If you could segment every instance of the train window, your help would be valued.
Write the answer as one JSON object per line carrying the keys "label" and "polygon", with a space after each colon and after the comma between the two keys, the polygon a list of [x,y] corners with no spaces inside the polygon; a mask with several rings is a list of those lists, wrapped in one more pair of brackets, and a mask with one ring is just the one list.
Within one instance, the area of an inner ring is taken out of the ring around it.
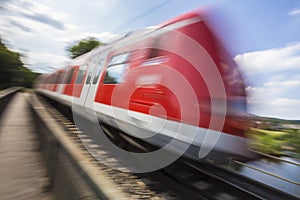
{"label": "train window", "polygon": [[112,57],[108,65],[109,66],[123,63],[127,62],[129,57],[129,53],[124,53],[122,54],[116,55]]}
{"label": "train window", "polygon": [[51,82],[51,76],[50,74],[47,78],[47,84],[50,84]]}
{"label": "train window", "polygon": [[55,84],[56,82],[56,77],[57,75],[56,74],[52,74],[51,77],[50,84]]}
{"label": "train window", "polygon": [[51,82],[51,75],[49,75],[49,77],[47,79],[47,83],[50,84]]}
{"label": "train window", "polygon": [[150,59],[155,58],[160,56],[159,53],[160,55],[160,51],[159,47],[160,43],[160,39],[159,38],[155,38],[153,42],[153,46],[150,50],[150,53],[148,59]]}
{"label": "train window", "polygon": [[48,80],[48,84],[52,84],[52,77],[54,76],[50,75]]}
{"label": "train window", "polygon": [[57,82],[59,84],[61,84],[63,80],[63,73],[61,70],[59,73],[58,71],[58,75]]}
{"label": "train window", "polygon": [[122,82],[122,79],[121,79],[125,71],[127,64],[117,64],[119,65],[114,65],[107,68],[106,75],[104,80],[104,84],[114,84]]}
{"label": "train window", "polygon": [[79,68],[75,83],[76,84],[82,84],[84,79],[85,72],[87,68],[87,67],[88,66],[84,65]]}
{"label": "train window", "polygon": [[64,84],[70,84],[71,83],[74,72],[74,68],[68,70],[67,69],[66,74],[64,78]]}
{"label": "train window", "polygon": [[130,53],[124,53],[112,57],[108,65],[106,73],[104,80],[104,84],[116,84],[122,82],[122,77],[124,74],[127,67],[127,62],[129,58]]}
{"label": "train window", "polygon": [[58,82],[58,74],[57,72],[54,76],[53,80],[53,84],[57,84]]}
{"label": "train window", "polygon": [[150,59],[158,57],[159,56],[158,52],[159,54],[159,49],[155,48],[151,48],[150,51],[150,53],[148,59]]}

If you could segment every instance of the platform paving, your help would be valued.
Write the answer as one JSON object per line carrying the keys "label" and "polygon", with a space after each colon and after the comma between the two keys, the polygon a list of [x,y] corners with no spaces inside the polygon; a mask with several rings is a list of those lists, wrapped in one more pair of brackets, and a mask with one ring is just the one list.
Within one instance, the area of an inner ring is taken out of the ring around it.
{"label": "platform paving", "polygon": [[4,112],[0,122],[0,200],[50,200],[54,199],[52,193],[47,190],[47,179],[45,166],[43,164],[42,154],[38,149],[38,139],[34,132],[34,126],[31,120],[30,113],[26,100],[26,93],[18,93],[8,105]]}

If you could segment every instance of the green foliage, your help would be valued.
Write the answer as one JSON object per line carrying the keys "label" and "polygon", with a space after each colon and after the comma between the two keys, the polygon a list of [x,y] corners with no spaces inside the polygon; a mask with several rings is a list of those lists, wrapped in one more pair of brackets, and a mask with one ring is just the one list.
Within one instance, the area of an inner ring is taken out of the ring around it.
{"label": "green foliage", "polygon": [[300,130],[296,129],[283,129],[280,131],[274,131],[258,129],[252,128],[249,133],[250,137],[254,138],[255,142],[253,145],[253,148],[258,151],[268,154],[278,155],[286,155],[295,157],[299,158],[300,156]]}
{"label": "green foliage", "polygon": [[91,37],[90,38],[84,39],[80,41],[76,44],[67,48],[67,50],[69,53],[71,58],[75,58],[86,53],[90,51],[96,47],[100,45],[102,45],[104,44],[100,42],[95,39],[96,38]]}
{"label": "green foliage", "polygon": [[33,81],[36,77],[38,74],[33,72],[29,69],[25,67],[21,60],[21,56],[19,53],[9,50],[0,38],[0,89],[2,89],[13,86],[17,86],[32,87]]}
{"label": "green foliage", "polygon": [[256,145],[256,149],[261,152],[268,153],[266,154],[280,155],[281,153],[281,146],[283,145],[283,141],[279,140],[276,138],[270,135],[263,135],[265,136],[258,137],[258,143]]}
{"label": "green foliage", "polygon": [[288,130],[284,130],[288,133],[281,138],[285,141],[286,141],[286,146],[282,147],[286,150],[292,150],[299,158],[300,156],[300,130],[294,129],[286,129]]}

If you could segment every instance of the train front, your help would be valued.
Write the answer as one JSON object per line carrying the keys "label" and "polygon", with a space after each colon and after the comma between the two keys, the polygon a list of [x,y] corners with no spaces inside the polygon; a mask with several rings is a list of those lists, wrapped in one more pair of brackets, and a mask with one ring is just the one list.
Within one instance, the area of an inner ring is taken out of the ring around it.
{"label": "train front", "polygon": [[245,90],[245,84],[241,73],[233,59],[224,47],[221,40],[213,30],[212,25],[205,17],[205,13],[194,12],[179,17],[162,25],[162,29],[168,30],[161,38],[159,47],[161,55],[169,58],[165,65],[170,66],[176,72],[172,78],[169,72],[169,79],[177,80],[172,84],[173,88],[180,87],[173,91],[169,91],[168,108],[173,111],[173,116],[169,117],[194,127],[197,126],[197,130],[189,130],[188,128],[178,135],[183,135],[182,139],[191,144],[185,153],[185,155],[193,159],[213,163],[227,163],[232,159],[245,160],[255,158],[255,155],[248,149],[250,140],[246,137],[246,133],[249,127],[249,117],[247,111],[247,96]]}

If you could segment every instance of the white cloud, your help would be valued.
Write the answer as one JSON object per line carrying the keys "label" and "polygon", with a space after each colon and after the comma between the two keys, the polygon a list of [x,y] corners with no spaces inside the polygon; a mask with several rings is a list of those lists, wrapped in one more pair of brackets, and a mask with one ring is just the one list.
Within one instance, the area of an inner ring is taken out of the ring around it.
{"label": "white cloud", "polygon": [[[42,66],[60,66],[65,62],[67,53],[65,49],[69,45],[84,38],[90,37],[94,37],[102,41],[104,41],[116,35],[101,28],[103,23],[96,18],[99,14],[110,13],[116,3],[116,0],[94,1],[84,2],[79,0],[69,1],[46,0],[42,1],[28,0],[13,1],[9,0],[0,3],[1,7],[0,18],[0,34],[2,38],[12,50],[20,52],[26,56],[24,60],[27,66],[33,70],[43,72],[45,67]],[[113,24],[109,17],[104,23]]]}
{"label": "white cloud", "polygon": [[48,53],[38,53],[28,52],[24,55],[26,56],[22,58],[22,61],[28,66],[34,66],[31,68],[35,71],[38,71],[43,73],[47,72],[46,73],[54,71],[59,68],[66,67],[66,64],[71,61],[70,60],[68,57],[64,56],[56,55]]}
{"label": "white cloud", "polygon": [[295,15],[300,14],[300,9],[295,9],[290,11],[289,10],[288,15]]}
{"label": "white cloud", "polygon": [[64,29],[64,23],[62,23],[68,16],[67,14],[58,10],[54,10],[51,8],[43,4],[36,2],[38,1],[26,0],[23,0],[19,1],[9,1],[5,3],[4,2],[3,8],[10,12],[10,15],[16,15],[24,17],[40,23],[43,23],[53,27],[53,28],[60,29]]}
{"label": "white cloud", "polygon": [[235,59],[247,78],[250,82],[255,83],[255,86],[248,86],[246,89],[249,96],[248,98],[249,112],[257,115],[275,117],[289,119],[300,119],[300,112],[298,111],[300,107],[300,95],[299,91],[300,85],[300,42],[291,44],[281,48],[277,48],[266,50],[247,53],[241,55],[237,55]]}
{"label": "white cloud", "polygon": [[[248,86],[246,89],[249,96],[248,98],[249,112],[257,115],[289,119],[300,119],[300,112],[298,111],[300,107],[300,95],[299,91],[300,85],[300,50],[300,43],[299,43],[281,48],[273,49],[249,53],[237,56],[235,59],[244,72],[244,74],[250,82],[255,83],[256,86]],[[260,74],[260,79],[256,76]]]}
{"label": "white cloud", "polygon": [[[31,53],[26,53],[26,56],[24,59],[26,60],[26,57],[29,58],[30,59],[29,63],[27,61],[26,64],[32,64],[31,62],[38,63],[42,63],[46,61],[44,60],[51,61],[51,63],[56,64],[63,63],[67,61],[70,61],[70,59],[65,56],[61,56],[47,53],[37,53],[29,52]],[[57,66],[60,67],[62,66]]]}
{"label": "white cloud", "polygon": [[300,69],[300,42],[297,43],[293,44],[280,48],[276,48],[272,49],[253,52],[237,55],[234,59],[245,73],[252,74],[260,73],[273,72],[284,71],[294,69]]}
{"label": "white cloud", "polygon": [[104,43],[108,40],[112,38],[117,36],[118,35],[110,32],[103,32],[99,33],[95,32],[83,32],[85,33],[73,34],[69,34],[57,39],[57,41],[64,42],[62,43],[70,44],[77,41],[90,37],[93,37]]}
{"label": "white cloud", "polygon": [[288,80],[286,81],[273,81],[265,83],[264,85],[270,87],[300,87],[300,80]]}
{"label": "white cloud", "polygon": [[[25,34],[31,34],[37,33],[42,34],[44,31],[55,32],[58,30],[54,30],[45,24],[37,22],[37,21],[30,20],[30,19],[18,16],[1,16],[0,23],[4,28],[5,29],[1,29],[0,32],[2,34],[14,34],[15,37],[17,33],[18,35],[19,33],[18,37],[26,37],[29,35],[22,35]],[[25,31],[24,28],[26,29],[28,29],[28,31]],[[23,28],[19,28],[22,26]],[[20,34],[20,30],[22,31]]]}
{"label": "white cloud", "polygon": [[[281,80],[282,81],[278,80],[278,76],[274,76],[270,81],[265,83],[260,86],[249,86],[245,89],[249,95],[248,98],[249,112],[257,115],[274,117],[290,119],[300,119],[300,112],[298,111],[300,107],[300,94],[298,93],[300,85],[300,79],[292,79],[288,80],[286,77]],[[296,78],[300,75],[299,74],[293,77]],[[275,79],[277,79],[277,81],[272,80]]]}
{"label": "white cloud", "polygon": [[[300,100],[289,99],[283,98],[278,98],[273,100],[272,100],[270,104],[275,106],[278,107],[282,107],[280,108],[284,107],[283,108],[288,105],[292,105],[295,109],[296,108],[298,107],[299,109],[300,104]],[[299,114],[300,116],[300,113]]]}
{"label": "white cloud", "polygon": [[287,119],[295,119],[299,120],[300,118],[300,112],[298,111],[300,107],[300,99],[282,98],[273,94],[271,90],[270,92],[267,88],[261,87],[248,87],[247,90],[250,95],[248,102],[249,112],[258,115],[263,116],[280,118]]}
{"label": "white cloud", "polygon": [[[65,50],[68,45],[75,41],[89,37],[94,37],[102,41],[115,35],[107,31],[99,32],[96,25],[91,25],[94,20],[90,20],[94,15],[84,15],[88,19],[90,23],[86,23],[86,20],[83,24],[73,23],[78,18],[82,18],[83,15],[77,15],[75,12],[68,12],[70,2],[63,7],[60,3],[61,2],[43,1],[21,0],[19,1],[10,1],[2,2],[1,5],[2,12],[0,12],[0,34],[4,41],[8,42],[8,46],[13,50],[20,52],[25,56],[23,60],[27,66],[35,71],[44,72],[52,71],[56,68],[63,67],[65,62],[69,60],[65,55],[68,53]],[[102,5],[98,2],[91,5],[95,11],[108,10],[108,6],[113,4],[108,4]],[[94,31],[92,31],[85,27],[94,27]]]}
{"label": "white cloud", "polygon": [[299,120],[300,118],[300,112],[297,112],[297,111],[300,106],[300,100],[283,98],[277,98],[270,100],[269,104],[263,106],[266,107],[263,109],[268,110],[272,110],[272,113],[270,113],[266,116],[278,117],[276,118],[296,119]]}

